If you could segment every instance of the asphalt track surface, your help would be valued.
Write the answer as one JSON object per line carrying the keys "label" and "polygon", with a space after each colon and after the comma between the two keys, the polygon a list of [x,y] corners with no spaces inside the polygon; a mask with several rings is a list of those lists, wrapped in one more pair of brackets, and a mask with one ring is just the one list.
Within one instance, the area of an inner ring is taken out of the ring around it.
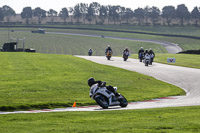
{"label": "asphalt track surface", "polygon": [[142,42],[146,42],[158,44],[163,46],[168,52],[168,53],[173,54],[183,51],[182,50],[178,45],[179,44],[175,44],[170,42],[158,40],[145,39],[131,38],[118,37],[110,36],[106,36],[91,34],[82,34],[74,33],[58,32],[46,32],[46,34],[56,34],[69,35],[80,36],[95,37],[108,38],[113,39],[124,40],[137,41]]}
{"label": "asphalt track surface", "polygon": [[[102,56],[77,56],[97,63],[102,64],[108,65],[125,69],[132,71],[133,71],[146,75],[151,76],[157,79],[177,86],[181,88],[186,92],[186,96],[174,96],[166,98],[155,99],[150,101],[140,102],[140,104],[128,105],[130,106],[126,109],[149,108],[172,107],[183,106],[189,106],[200,105],[200,69],[197,69],[184,67],[169,65],[157,63],[153,63],[153,65],[146,67],[145,67],[144,63],[139,62],[139,60],[133,59],[128,59],[128,61],[123,61],[123,57],[112,57],[110,61],[107,60],[106,57]],[[162,99],[164,100],[159,100]]]}
{"label": "asphalt track surface", "polygon": [[[77,111],[102,111],[119,110],[138,109],[157,108],[170,107],[191,106],[196,106],[200,105],[200,69],[198,69],[183,67],[168,65],[157,63],[153,63],[153,65],[146,67],[145,68],[144,63],[139,62],[139,60],[133,59],[128,59],[128,61],[122,61],[124,60],[120,57],[112,57],[110,61],[107,60],[105,56],[77,56],[77,57],[92,61],[101,64],[108,65],[121,68],[151,76],[155,78],[169,83],[177,86],[185,90],[186,94],[185,96],[177,96],[163,97],[146,101],[134,102],[130,102],[127,107],[123,108],[122,108],[118,106],[109,107],[109,109],[103,109],[99,106],[98,105],[90,106],[76,107],[60,108],[52,109],[34,110],[24,111],[4,112],[0,112],[0,114],[26,113],[31,113],[52,112]],[[119,93],[120,92],[120,88],[118,88]],[[88,94],[89,96],[89,91]]]}

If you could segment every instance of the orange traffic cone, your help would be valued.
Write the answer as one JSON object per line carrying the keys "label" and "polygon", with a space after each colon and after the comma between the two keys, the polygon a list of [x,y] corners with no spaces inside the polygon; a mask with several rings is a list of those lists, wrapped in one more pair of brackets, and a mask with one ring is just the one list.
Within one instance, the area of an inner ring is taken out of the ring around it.
{"label": "orange traffic cone", "polygon": [[72,107],[76,107],[76,103],[75,101]]}

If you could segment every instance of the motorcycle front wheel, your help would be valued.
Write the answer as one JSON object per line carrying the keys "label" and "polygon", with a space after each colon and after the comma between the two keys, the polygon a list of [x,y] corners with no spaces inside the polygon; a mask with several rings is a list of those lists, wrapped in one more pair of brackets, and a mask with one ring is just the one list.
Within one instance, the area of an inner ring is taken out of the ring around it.
{"label": "motorcycle front wheel", "polygon": [[121,95],[123,98],[118,99],[119,103],[120,101],[120,106],[122,107],[126,107],[128,104],[128,102],[125,97]]}
{"label": "motorcycle front wheel", "polygon": [[107,98],[101,95],[97,95],[95,98],[95,100],[99,106],[100,106],[105,109],[107,109],[109,105],[108,102]]}
{"label": "motorcycle front wheel", "polygon": [[111,56],[107,56],[107,60],[110,60]]}

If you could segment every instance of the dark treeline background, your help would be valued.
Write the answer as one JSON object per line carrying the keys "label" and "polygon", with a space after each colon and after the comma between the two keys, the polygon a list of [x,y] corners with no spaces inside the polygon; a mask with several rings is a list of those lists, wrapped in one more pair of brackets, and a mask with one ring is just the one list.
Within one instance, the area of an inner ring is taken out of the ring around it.
{"label": "dark treeline background", "polygon": [[58,12],[53,9],[46,11],[38,7],[34,9],[30,7],[23,7],[21,14],[16,14],[12,8],[7,5],[0,7],[0,25],[7,24],[106,24],[141,25],[154,25],[180,26],[189,25],[198,26],[200,18],[200,8],[196,7],[190,12],[185,4],[181,4],[176,7],[172,6],[166,6],[162,8],[162,10],[154,6],[152,7],[147,6],[143,8],[138,8],[134,10],[125,7],[108,5],[101,5],[97,2],[93,2],[89,4],[83,3],[79,3],[73,7],[63,8]]}

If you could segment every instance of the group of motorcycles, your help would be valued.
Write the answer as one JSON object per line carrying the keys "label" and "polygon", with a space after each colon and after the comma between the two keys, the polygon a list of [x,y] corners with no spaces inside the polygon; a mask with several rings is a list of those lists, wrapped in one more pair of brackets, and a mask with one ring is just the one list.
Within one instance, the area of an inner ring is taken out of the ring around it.
{"label": "group of motorcycles", "polygon": [[146,54],[143,53],[139,53],[138,57],[139,55],[139,60],[140,62],[144,61],[142,62],[146,65],[144,66],[152,65],[153,60],[154,58],[154,54],[150,54],[146,53]]}
{"label": "group of motorcycles", "polygon": [[[127,61],[127,60],[129,56],[130,55],[128,51],[124,51],[123,54],[123,60],[126,61]],[[111,60],[110,59],[112,55],[112,51],[107,51],[106,56],[107,60]]]}
{"label": "group of motorcycles", "polygon": [[[142,62],[143,61],[145,65],[145,66],[152,65],[153,60],[154,58],[154,54],[147,54],[149,53],[145,54],[142,52],[140,53],[139,53],[138,57],[140,62]],[[129,56],[130,55],[128,51],[124,51],[123,54],[123,60],[126,61],[127,61],[127,60]],[[110,50],[108,50],[106,54],[107,61],[108,60],[110,60],[112,55],[112,51]],[[88,55],[90,56],[93,54],[89,52],[88,51]]]}

